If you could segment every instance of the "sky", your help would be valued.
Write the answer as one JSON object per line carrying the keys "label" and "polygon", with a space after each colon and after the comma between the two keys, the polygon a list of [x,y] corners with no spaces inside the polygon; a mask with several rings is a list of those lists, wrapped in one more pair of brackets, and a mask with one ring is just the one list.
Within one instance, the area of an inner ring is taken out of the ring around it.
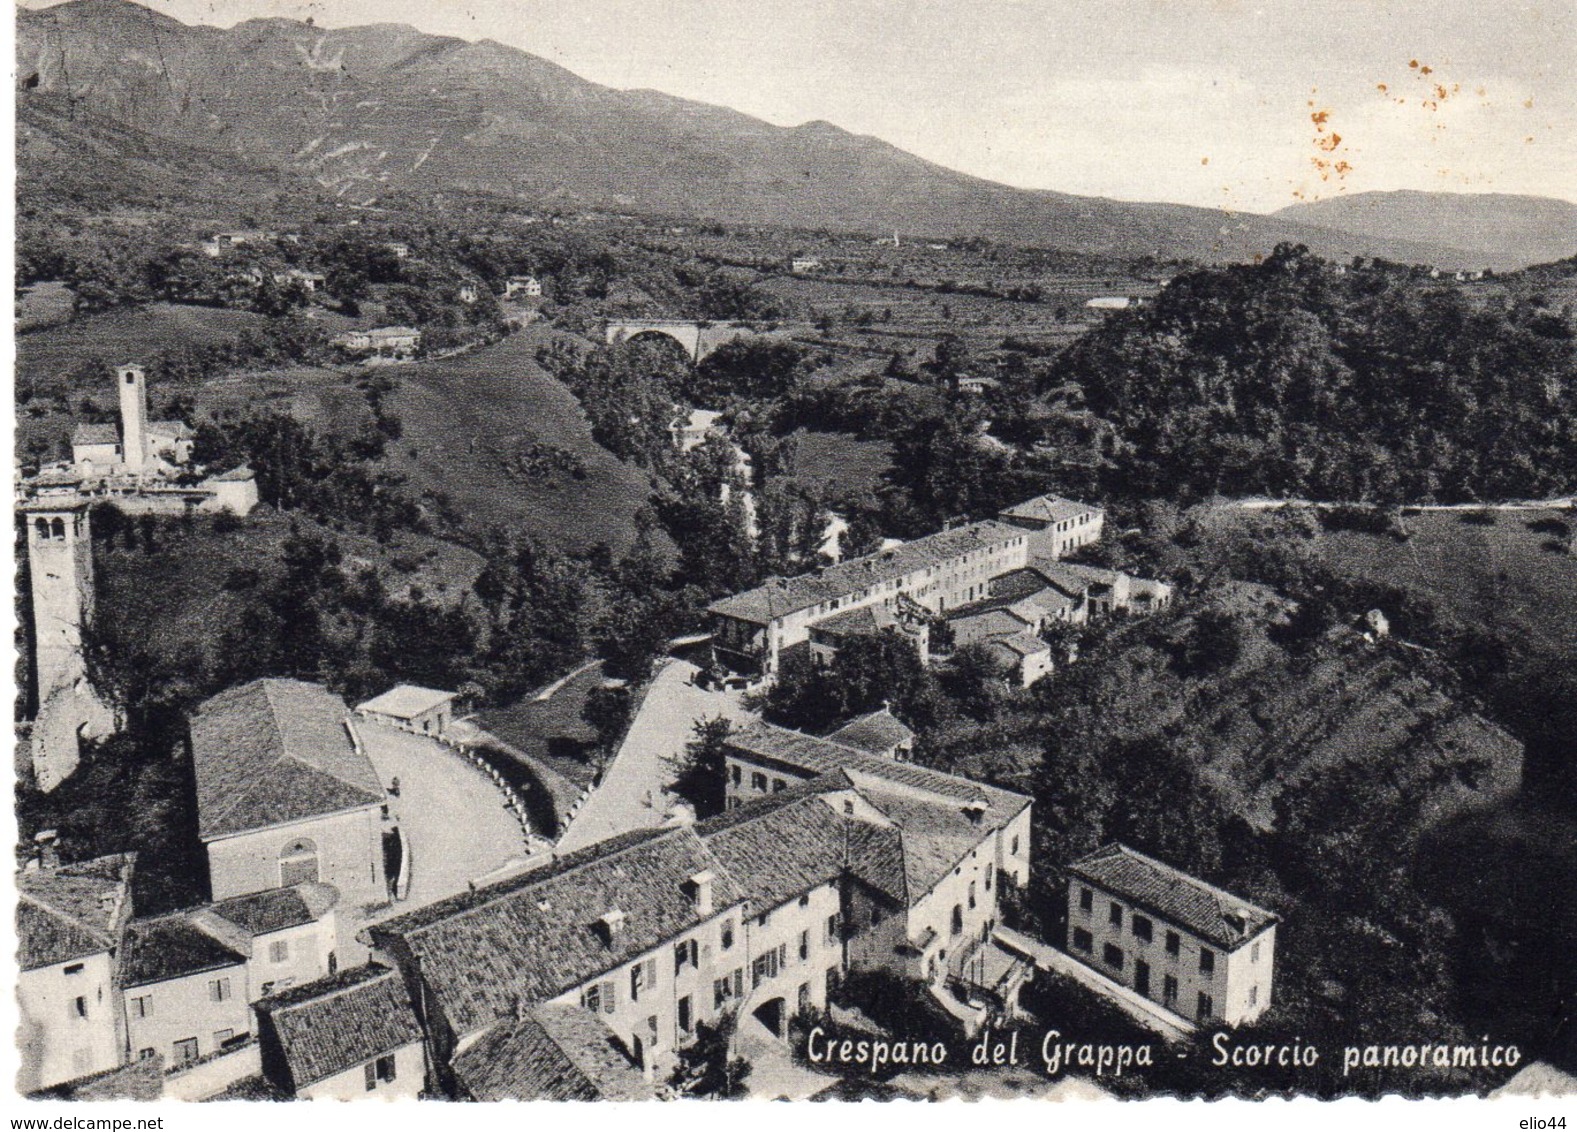
{"label": "sky", "polygon": [[1577,2],[1561,0],[996,0],[150,0],[147,5],[185,22],[227,26],[255,16],[311,17],[324,28],[397,21],[437,34],[493,39],[545,57],[595,82],[619,88],[649,88],[736,109],[783,126],[819,119],[884,140],[945,166],[1011,185],[1134,200],[1159,200],[1258,211],[1369,190],[1411,189],[1538,194],[1577,201]]}

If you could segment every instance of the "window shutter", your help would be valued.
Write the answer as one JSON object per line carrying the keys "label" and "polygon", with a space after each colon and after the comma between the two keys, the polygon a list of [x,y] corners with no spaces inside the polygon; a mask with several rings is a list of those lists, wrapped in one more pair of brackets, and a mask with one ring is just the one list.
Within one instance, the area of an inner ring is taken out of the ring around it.
{"label": "window shutter", "polygon": [[657,962],[655,957],[646,960],[646,974],[645,981],[647,986],[654,988],[657,984]]}
{"label": "window shutter", "polygon": [[364,1067],[365,1090],[370,1091],[374,1090],[376,1086],[376,1071],[374,1062],[369,1062]]}
{"label": "window shutter", "polygon": [[616,1005],[616,981],[609,980],[603,983],[602,993],[603,1009],[605,1013],[613,1013]]}

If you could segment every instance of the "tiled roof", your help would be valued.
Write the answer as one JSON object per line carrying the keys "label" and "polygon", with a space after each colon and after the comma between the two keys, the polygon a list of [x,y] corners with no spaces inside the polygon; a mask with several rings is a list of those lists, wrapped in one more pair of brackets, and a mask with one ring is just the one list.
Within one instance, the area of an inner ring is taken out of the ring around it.
{"label": "tiled roof", "polygon": [[1025,530],[994,520],[985,520],[931,535],[808,574],[788,579],[777,579],[754,589],[718,600],[708,607],[710,612],[760,624],[818,604],[855,593],[970,552],[998,547],[1010,540],[1025,537]]}
{"label": "tiled roof", "polygon": [[1015,635],[1024,632],[1030,623],[1008,608],[986,608],[971,612],[961,612],[955,617],[950,617],[949,622],[953,626],[955,643],[961,645],[981,643]]}
{"label": "tiled roof", "polygon": [[612,1031],[593,1013],[577,1005],[547,1004],[536,1008],[520,1021],[501,1023],[453,1059],[455,1072],[471,1097],[479,1101],[518,1100],[586,1101],[603,1100],[625,1101],[653,1099],[654,1091],[623,1051]]}
{"label": "tiled roof", "polygon": [[992,640],[988,644],[989,649],[1000,650],[1000,655],[1009,658],[1009,663],[1016,663],[1024,658],[1043,653],[1049,653],[1051,647],[1033,632],[1021,632]]}
{"label": "tiled roof", "polygon": [[183,439],[190,438],[195,435],[192,429],[184,421],[176,420],[150,421],[147,425],[147,431],[150,436],[159,436],[174,439]]}
{"label": "tiled roof", "polygon": [[342,700],[323,687],[294,680],[268,678],[228,690],[203,703],[190,723],[199,820],[199,834],[204,840],[383,802],[384,794],[376,773],[367,757],[355,747],[345,724],[349,714]]}
{"label": "tiled roof", "polygon": [[[1222,948],[1233,949],[1278,921],[1278,916],[1157,860],[1114,842],[1068,866],[1069,875],[1085,879],[1107,892],[1126,899]],[[1236,921],[1241,914],[1243,927]]]}
{"label": "tiled roof", "polygon": [[304,884],[289,888],[275,889],[236,897],[210,905],[209,910],[253,936],[263,935],[316,921],[336,904],[339,892],[332,886],[324,884]]}
{"label": "tiled roof", "polygon": [[454,699],[456,693],[430,689],[413,685],[401,684],[357,706],[357,712],[372,712],[407,719],[420,715]]}
{"label": "tiled roof", "polygon": [[152,919],[131,921],[127,928],[121,968],[121,983],[129,988],[180,978],[245,963],[247,956],[201,929],[186,914],[178,913]]}
{"label": "tiled roof", "polygon": [[788,794],[787,790],[754,806],[738,809],[697,827],[697,831],[729,873],[742,886],[757,912],[768,910],[819,885],[835,880],[841,873],[845,858],[845,818],[833,811],[819,795],[827,786],[818,781],[819,789],[799,788],[796,800],[770,804]]}
{"label": "tiled roof", "polygon": [[79,1101],[102,1101],[125,1100],[145,1101],[158,1100],[162,1097],[164,1081],[163,1058],[156,1053],[120,1066],[59,1084],[29,1095],[35,1099],[59,1099]]}
{"label": "tiled roof", "polygon": [[1019,518],[1041,522],[1059,522],[1102,510],[1096,506],[1053,495],[1042,495],[1005,509],[999,514],[1004,518]]}
{"label": "tiled roof", "polygon": [[130,885],[135,862],[134,854],[118,854],[50,868],[28,869],[18,873],[18,958],[22,971],[71,962],[116,948],[131,912]]}
{"label": "tiled roof", "polygon": [[872,754],[883,753],[913,741],[916,735],[885,707],[859,717],[842,726],[827,736],[828,741],[858,748]]}
{"label": "tiled roof", "polygon": [[290,1101],[295,1099],[294,1095],[282,1090],[261,1074],[240,1078],[216,1094],[200,1098],[204,1102],[243,1101]]}
{"label": "tiled roof", "polygon": [[867,780],[858,784],[860,794],[896,826],[901,837],[906,888],[912,899],[917,900],[926,895],[1001,823],[974,822],[956,805],[944,804],[933,798]]}
{"label": "tiled roof", "polygon": [[[586,848],[546,866],[394,918],[368,929],[375,943],[419,958],[423,979],[441,1001],[454,1031],[461,1036],[553,997],[674,938],[701,922],[687,889],[692,875],[713,871],[713,906],[717,911],[742,901],[745,895],[691,828],[639,830]],[[622,926],[610,941],[600,929],[601,917],[615,909],[625,914]]]}
{"label": "tiled roof", "polygon": [[370,964],[313,981],[260,1000],[255,1007],[262,1025],[259,1035],[276,1039],[296,1090],[351,1069],[423,1039],[403,978],[391,969]]}
{"label": "tiled roof", "polygon": [[73,446],[108,444],[119,445],[120,439],[118,427],[112,423],[79,423],[74,428],[71,442]]}
{"label": "tiled roof", "polygon": [[241,465],[233,469],[208,478],[212,482],[242,482],[256,478],[253,470],[248,465]]}
{"label": "tiled roof", "polygon": [[744,758],[762,759],[810,777],[838,770],[861,773],[961,803],[982,800],[988,802],[988,817],[993,827],[1004,823],[1030,803],[1026,796],[915,764],[880,757],[845,745],[765,723],[759,723],[729,736],[726,744]]}

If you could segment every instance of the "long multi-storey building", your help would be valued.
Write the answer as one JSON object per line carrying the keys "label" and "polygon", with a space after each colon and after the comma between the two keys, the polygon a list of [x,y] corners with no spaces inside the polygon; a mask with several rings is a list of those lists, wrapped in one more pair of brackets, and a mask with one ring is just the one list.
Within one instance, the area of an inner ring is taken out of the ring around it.
{"label": "long multi-storey building", "polygon": [[901,594],[935,615],[987,596],[991,578],[1026,565],[1029,531],[991,519],[947,530],[795,578],[771,580],[754,589],[719,600],[709,607],[715,657],[726,667],[767,677],[776,675],[784,651],[809,639],[813,625],[852,610],[875,606],[893,609]]}

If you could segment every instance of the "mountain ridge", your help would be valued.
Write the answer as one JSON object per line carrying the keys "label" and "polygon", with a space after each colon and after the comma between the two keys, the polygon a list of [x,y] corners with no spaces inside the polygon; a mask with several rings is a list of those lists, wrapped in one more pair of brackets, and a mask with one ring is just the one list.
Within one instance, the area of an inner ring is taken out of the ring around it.
{"label": "mountain ridge", "polygon": [[1042,189],[1014,188],[935,164],[882,140],[820,120],[781,127],[733,110],[647,89],[622,91],[589,82],[558,64],[491,40],[470,41],[389,23],[330,30],[281,17],[250,20],[227,29],[185,24],[125,0],[70,0],[53,8],[17,12],[19,107],[41,95],[65,96],[74,108],[185,146],[213,149],[312,179],[320,189],[359,204],[396,190],[486,192],[531,202],[683,215],[720,221],[952,237],[971,236],[1106,255],[1242,261],[1291,240],[1333,259],[1364,255],[1450,267],[1521,267],[1523,255],[1492,255],[1437,239],[1399,238],[1270,216],[1163,203],[1121,202]]}

